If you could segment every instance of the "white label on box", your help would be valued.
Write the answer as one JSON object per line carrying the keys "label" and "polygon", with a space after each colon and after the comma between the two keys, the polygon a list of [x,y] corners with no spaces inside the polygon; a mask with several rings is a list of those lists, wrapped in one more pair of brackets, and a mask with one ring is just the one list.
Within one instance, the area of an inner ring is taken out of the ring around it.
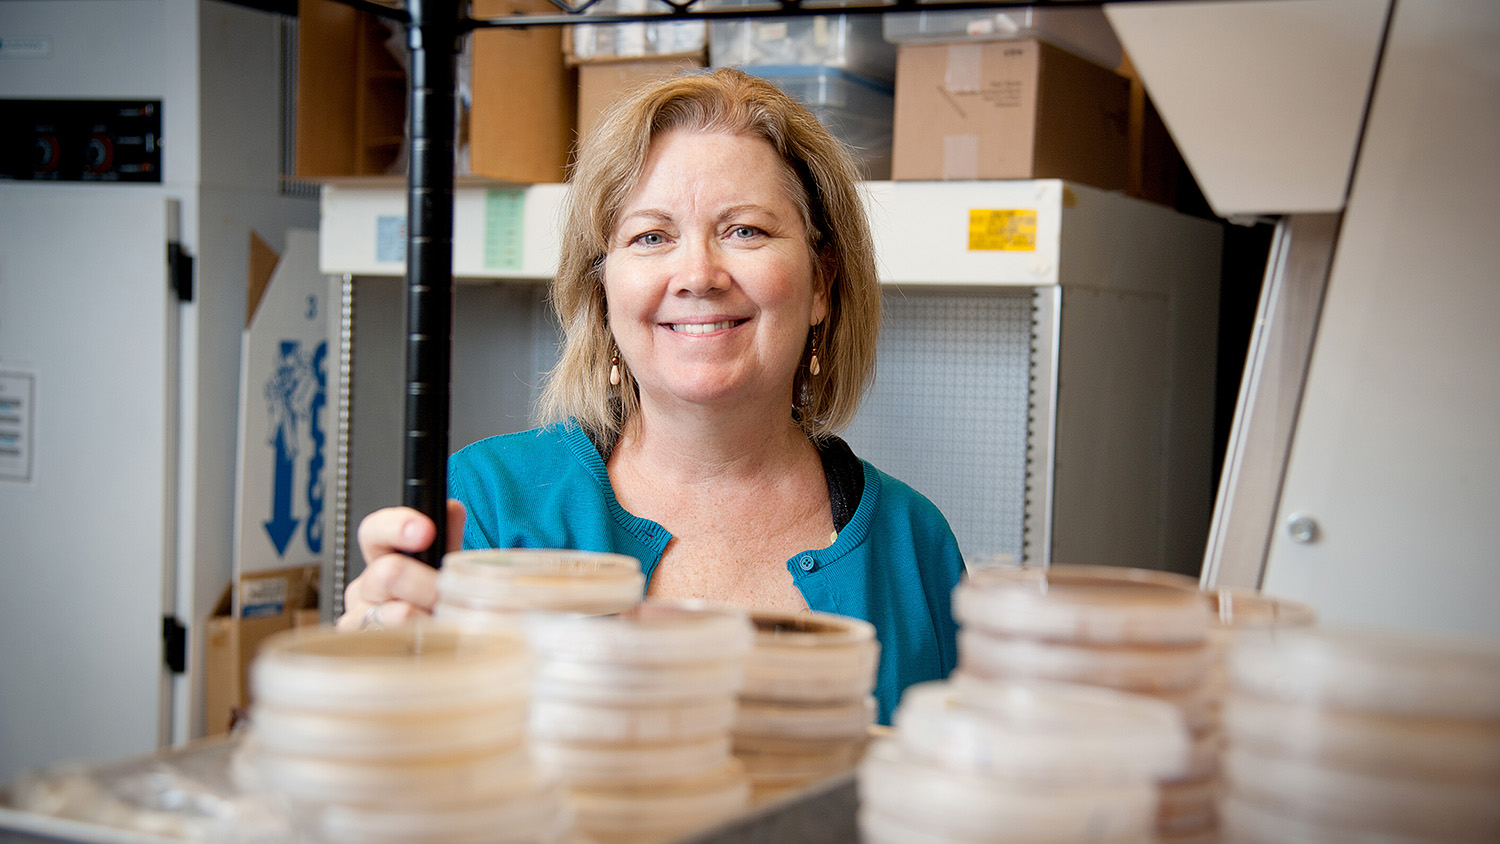
{"label": "white label on box", "polygon": [[786,22],[776,21],[778,22],[762,22],[757,25],[755,31],[759,40],[766,41],[775,41],[784,40],[788,34],[788,26]]}
{"label": "white label on box", "polygon": [[34,374],[10,371],[0,373],[0,479],[30,482],[32,474],[31,458],[33,438]]}
{"label": "white label on box", "polygon": [[407,240],[406,217],[393,216],[379,216],[376,220],[376,261],[382,263],[400,263],[405,261]]}
{"label": "white label on box", "polygon": [[241,618],[252,618],[279,615],[284,611],[288,594],[287,580],[280,577],[241,580]]}
{"label": "white label on box", "polygon": [[0,36],[0,59],[49,59],[52,54],[52,38],[48,36]]}

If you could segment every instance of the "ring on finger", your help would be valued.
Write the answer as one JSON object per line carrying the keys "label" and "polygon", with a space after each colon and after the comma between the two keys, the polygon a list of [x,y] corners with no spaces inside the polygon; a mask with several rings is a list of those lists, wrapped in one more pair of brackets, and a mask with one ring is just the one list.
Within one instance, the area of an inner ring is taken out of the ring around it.
{"label": "ring on finger", "polygon": [[373,604],[363,614],[359,626],[359,631],[372,630],[382,630],[385,626],[380,617],[381,604]]}

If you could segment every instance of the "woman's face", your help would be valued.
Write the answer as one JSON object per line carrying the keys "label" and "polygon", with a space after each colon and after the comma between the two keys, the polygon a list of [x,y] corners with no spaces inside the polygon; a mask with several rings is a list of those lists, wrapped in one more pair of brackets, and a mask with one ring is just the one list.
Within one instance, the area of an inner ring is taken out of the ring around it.
{"label": "woman's face", "polygon": [[623,205],[605,257],[604,278],[610,329],[640,389],[642,404],[659,408],[698,406],[790,409],[793,376],[801,359],[808,330],[827,315],[827,296],[816,282],[807,232],[796,202],[788,193],[784,163],[766,141],[730,134],[677,130],[659,137],[651,148],[641,182]]}

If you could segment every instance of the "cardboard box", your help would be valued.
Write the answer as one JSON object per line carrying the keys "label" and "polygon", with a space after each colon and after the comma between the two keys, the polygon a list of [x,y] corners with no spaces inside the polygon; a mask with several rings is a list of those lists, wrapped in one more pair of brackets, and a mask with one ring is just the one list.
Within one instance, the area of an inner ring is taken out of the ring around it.
{"label": "cardboard box", "polygon": [[205,670],[205,734],[210,736],[228,733],[240,713],[249,703],[248,669],[261,642],[270,635],[296,626],[319,623],[318,592],[320,574],[318,566],[301,566],[243,575],[238,583],[226,588],[212,616],[204,626]]}
{"label": "cardboard box", "polygon": [[1118,74],[1036,39],[984,43],[902,44],[898,51],[892,179],[900,180],[1022,179],[1057,178],[1072,180],[1110,190],[1125,190],[1128,176],[1129,82]]}
{"label": "cardboard box", "polygon": [[[319,180],[405,175],[407,80],[401,39],[376,17],[333,0],[299,0],[295,167],[298,179]],[[466,40],[474,100],[456,129],[456,146],[468,145],[468,168],[456,163],[457,170],[488,179],[519,183],[562,182],[573,139],[576,89],[574,75],[562,60],[556,28],[479,28]],[[556,13],[549,0],[476,0],[472,6],[475,17],[499,17],[520,11]]]}
{"label": "cardboard box", "polygon": [[[469,119],[469,170],[476,176],[517,183],[563,182],[575,132],[577,86],[575,73],[564,62],[556,28],[533,27],[526,29],[478,29],[471,35],[473,104]],[[474,0],[473,13],[476,18],[488,18],[523,12],[557,13],[556,7],[546,0]]]}
{"label": "cardboard box", "polygon": [[700,53],[695,55],[656,58],[586,62],[578,65],[577,129],[580,140],[588,135],[605,107],[618,99],[622,93],[653,80],[671,76],[686,70],[705,67],[707,58]]}

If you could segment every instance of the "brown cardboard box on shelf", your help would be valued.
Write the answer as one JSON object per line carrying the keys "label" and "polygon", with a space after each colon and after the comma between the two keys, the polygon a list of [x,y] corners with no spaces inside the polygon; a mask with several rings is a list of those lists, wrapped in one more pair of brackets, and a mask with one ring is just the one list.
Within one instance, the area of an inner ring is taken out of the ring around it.
{"label": "brown cardboard box on shelf", "polygon": [[319,623],[318,599],[319,567],[310,565],[247,574],[225,589],[212,617],[205,623],[205,734],[210,736],[228,733],[239,711],[249,704],[248,668],[261,642],[270,635],[297,626]]}
{"label": "brown cardboard box on shelf", "polygon": [[[373,15],[332,0],[300,0],[296,110],[295,169],[299,179],[322,180],[377,176],[403,176],[407,97],[402,36],[393,40],[390,29]],[[573,75],[563,62],[555,28],[480,28],[468,40],[473,100],[464,123],[469,147],[467,172],[483,178],[518,183],[561,182],[573,138],[575,84]],[[521,11],[557,11],[548,0],[474,0],[473,13],[477,18],[499,17]]]}
{"label": "brown cardboard box on shelf", "polygon": [[1178,202],[1180,182],[1183,178],[1191,180],[1191,175],[1186,173],[1185,163],[1159,113],[1152,102],[1129,57],[1125,55],[1120,66],[1120,72],[1130,82],[1129,175],[1126,189],[1128,195],[1175,208]]}
{"label": "brown cardboard box on shelf", "polygon": [[578,138],[583,139],[595,125],[604,107],[614,102],[624,92],[649,81],[677,74],[685,70],[700,68],[706,66],[706,57],[701,54],[634,59],[594,60],[578,64]]}
{"label": "brown cardboard box on shelf", "polygon": [[1125,190],[1128,176],[1129,82],[1119,74],[1036,39],[945,44],[904,44],[899,47],[895,102],[892,179],[900,180],[1010,179],[1062,178],[1112,190]]}
{"label": "brown cardboard box on shelf", "polygon": [[[577,88],[574,72],[564,62],[556,28],[532,27],[527,29],[505,28],[480,28],[471,36],[473,104],[469,122],[470,170],[476,176],[518,183],[562,182],[574,138]],[[556,7],[547,0],[473,0],[473,16],[482,19],[524,12],[557,12]]]}

